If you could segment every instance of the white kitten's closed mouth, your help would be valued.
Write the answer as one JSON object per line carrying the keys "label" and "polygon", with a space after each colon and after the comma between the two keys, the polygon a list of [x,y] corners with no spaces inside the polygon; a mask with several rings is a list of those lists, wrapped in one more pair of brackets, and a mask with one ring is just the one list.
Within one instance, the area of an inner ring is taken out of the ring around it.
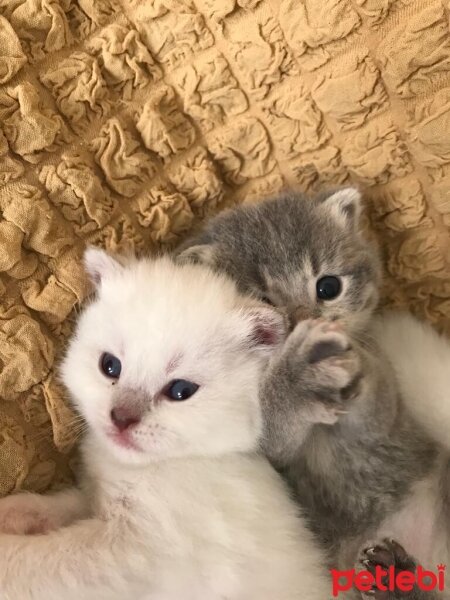
{"label": "white kitten's closed mouth", "polygon": [[109,439],[119,446],[123,448],[132,450],[142,452],[142,450],[136,442],[132,438],[129,432],[126,431],[122,432],[118,432],[117,430],[107,429],[107,435]]}

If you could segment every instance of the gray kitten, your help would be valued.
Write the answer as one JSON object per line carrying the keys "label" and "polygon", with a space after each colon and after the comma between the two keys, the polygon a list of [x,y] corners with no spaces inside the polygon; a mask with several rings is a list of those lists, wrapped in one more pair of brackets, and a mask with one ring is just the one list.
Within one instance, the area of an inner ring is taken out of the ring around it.
{"label": "gray kitten", "polygon": [[[409,416],[402,402],[391,366],[375,343],[374,332],[381,270],[377,255],[364,238],[359,225],[360,197],[358,190],[348,188],[311,199],[298,195],[286,196],[233,210],[216,217],[197,238],[187,243],[180,251],[182,259],[206,262],[231,275],[245,293],[250,293],[283,310],[292,327],[292,332],[280,354],[274,359],[261,389],[265,421],[264,449],[275,466],[286,475],[307,515],[313,529],[330,553],[331,565],[341,569],[351,569],[356,560],[357,569],[373,570],[377,566],[393,566],[398,570],[414,570],[416,563],[402,547],[414,552],[422,565],[434,566],[447,559],[447,521],[449,481],[448,459]],[[417,600],[438,597],[434,592],[424,592],[415,585],[410,593],[372,591],[372,599],[405,598]],[[362,546],[367,539],[382,539],[394,536],[402,545],[388,541]]]}

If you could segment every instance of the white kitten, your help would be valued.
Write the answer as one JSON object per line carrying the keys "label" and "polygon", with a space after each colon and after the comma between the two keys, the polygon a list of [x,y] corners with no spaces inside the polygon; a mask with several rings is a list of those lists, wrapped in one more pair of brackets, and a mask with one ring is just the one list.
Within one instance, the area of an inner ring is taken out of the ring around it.
{"label": "white kitten", "polygon": [[136,261],[124,267],[101,251],[87,251],[86,265],[98,287],[97,297],[83,314],[63,365],[63,377],[90,429],[83,446],[86,477],[84,488],[50,496],[18,495],[0,501],[0,529],[18,534],[42,531],[45,535],[0,535],[0,599],[5,600],[324,600],[331,597],[331,586],[324,569],[325,562],[280,479],[256,449],[261,430],[261,414],[257,395],[259,378],[274,348],[283,341],[284,329],[282,318],[272,309],[238,295],[234,283],[202,266],[176,266],[168,259]]}

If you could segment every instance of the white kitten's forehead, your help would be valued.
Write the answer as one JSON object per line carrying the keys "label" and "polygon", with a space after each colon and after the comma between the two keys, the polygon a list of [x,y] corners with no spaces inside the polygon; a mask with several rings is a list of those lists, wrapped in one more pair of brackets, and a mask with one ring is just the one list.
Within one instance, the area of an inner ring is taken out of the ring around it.
{"label": "white kitten's forehead", "polygon": [[97,301],[92,305],[90,319],[98,328],[98,338],[99,350],[115,353],[128,362],[128,372],[134,371],[133,378],[140,379],[142,369],[156,373],[176,371],[177,367],[206,353],[209,346],[217,346],[226,329],[226,325],[231,312],[236,309],[241,301],[232,282],[214,274],[206,268],[193,265],[175,265],[166,259],[156,261],[140,262],[103,284]]}

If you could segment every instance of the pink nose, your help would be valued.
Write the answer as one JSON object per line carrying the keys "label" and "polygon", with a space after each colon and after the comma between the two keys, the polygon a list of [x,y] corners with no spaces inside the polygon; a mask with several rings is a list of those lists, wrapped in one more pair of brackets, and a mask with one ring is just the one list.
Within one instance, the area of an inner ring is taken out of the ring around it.
{"label": "pink nose", "polygon": [[112,421],[117,429],[121,432],[126,430],[132,426],[140,422],[140,417],[134,412],[128,408],[122,407],[117,407],[112,409],[110,415]]}

